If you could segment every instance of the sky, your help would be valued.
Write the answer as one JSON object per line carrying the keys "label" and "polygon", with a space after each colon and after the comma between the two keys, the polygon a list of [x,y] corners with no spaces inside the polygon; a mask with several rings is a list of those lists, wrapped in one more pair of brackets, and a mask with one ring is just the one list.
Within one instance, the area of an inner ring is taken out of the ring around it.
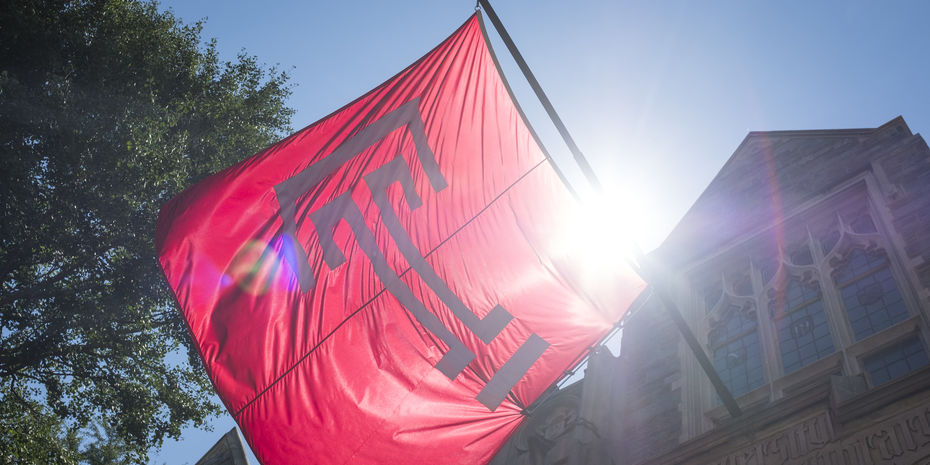
{"label": "sky", "polygon": [[[749,131],[876,127],[901,114],[914,133],[930,132],[930,1],[786,1],[604,1],[492,0],[492,4],[584,154],[644,249],[655,248],[698,197]],[[289,103],[296,111],[292,121],[295,130],[312,123],[383,82],[440,43],[474,12],[474,2],[465,0],[351,1],[241,1],[173,0],[159,3],[187,23],[204,19],[203,38],[216,38],[221,58],[232,59],[243,50],[263,63],[287,71],[295,88]],[[570,154],[495,32],[488,33],[518,101],[558,165],[580,187],[584,182]],[[213,433],[186,430],[182,441],[167,443],[151,463],[192,464],[235,424],[228,415],[216,420]]]}

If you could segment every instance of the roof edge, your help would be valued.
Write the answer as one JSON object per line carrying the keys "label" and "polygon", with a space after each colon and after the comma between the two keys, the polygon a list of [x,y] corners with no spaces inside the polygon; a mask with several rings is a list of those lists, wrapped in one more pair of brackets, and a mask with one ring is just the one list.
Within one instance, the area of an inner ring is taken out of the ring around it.
{"label": "roof edge", "polygon": [[704,197],[708,190],[718,179],[721,175],[734,161],[749,143],[760,136],[793,137],[835,137],[868,136],[895,125],[902,125],[907,131],[910,136],[914,134],[907,125],[902,115],[898,115],[890,120],[874,128],[829,129],[797,130],[753,131],[748,132],[744,138],[708,184],[682,216],[659,246],[650,253],[650,255],[656,254],[661,256],[671,239],[679,232],[682,222],[689,216]]}

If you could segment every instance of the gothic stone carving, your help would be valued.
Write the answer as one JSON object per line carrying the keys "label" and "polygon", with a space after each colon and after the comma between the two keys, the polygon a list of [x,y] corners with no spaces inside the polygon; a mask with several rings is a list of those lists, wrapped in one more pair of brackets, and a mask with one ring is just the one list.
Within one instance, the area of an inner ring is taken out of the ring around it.
{"label": "gothic stone carving", "polygon": [[744,449],[708,463],[708,465],[930,465],[930,404],[914,409],[835,441],[830,421],[826,412],[798,424]]}
{"label": "gothic stone carving", "polygon": [[609,465],[613,463],[607,452],[606,445],[591,424],[580,418],[578,414],[580,399],[576,394],[563,394],[554,397],[540,407],[515,434],[510,442],[499,452],[489,465]]}

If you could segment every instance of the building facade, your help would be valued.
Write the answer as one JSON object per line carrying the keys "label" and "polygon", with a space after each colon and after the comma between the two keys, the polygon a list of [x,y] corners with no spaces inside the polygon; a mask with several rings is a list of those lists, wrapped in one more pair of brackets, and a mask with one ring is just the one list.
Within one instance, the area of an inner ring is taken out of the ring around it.
{"label": "building facade", "polygon": [[545,398],[492,464],[705,464],[709,465],[856,464],[930,465],[930,182],[930,148],[900,117],[874,129],[751,132],[660,248],[649,257],[661,273],[663,282],[722,379],[739,403],[743,414],[731,418],[659,300],[646,291],[625,319],[620,357],[605,351],[590,356],[585,379]]}

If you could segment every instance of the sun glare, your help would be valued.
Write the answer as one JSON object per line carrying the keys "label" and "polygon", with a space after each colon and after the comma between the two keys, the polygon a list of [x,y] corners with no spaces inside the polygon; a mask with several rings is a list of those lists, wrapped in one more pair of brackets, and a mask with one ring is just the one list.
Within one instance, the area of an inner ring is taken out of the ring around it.
{"label": "sun glare", "polygon": [[642,202],[642,196],[631,192],[597,195],[590,195],[580,202],[578,207],[563,224],[563,229],[558,236],[556,249],[561,256],[569,257],[577,263],[582,270],[582,276],[587,284],[598,284],[613,277],[619,268],[624,268],[627,263],[635,260],[638,248],[645,244],[652,245],[656,243],[658,234],[654,219],[646,204]]}

